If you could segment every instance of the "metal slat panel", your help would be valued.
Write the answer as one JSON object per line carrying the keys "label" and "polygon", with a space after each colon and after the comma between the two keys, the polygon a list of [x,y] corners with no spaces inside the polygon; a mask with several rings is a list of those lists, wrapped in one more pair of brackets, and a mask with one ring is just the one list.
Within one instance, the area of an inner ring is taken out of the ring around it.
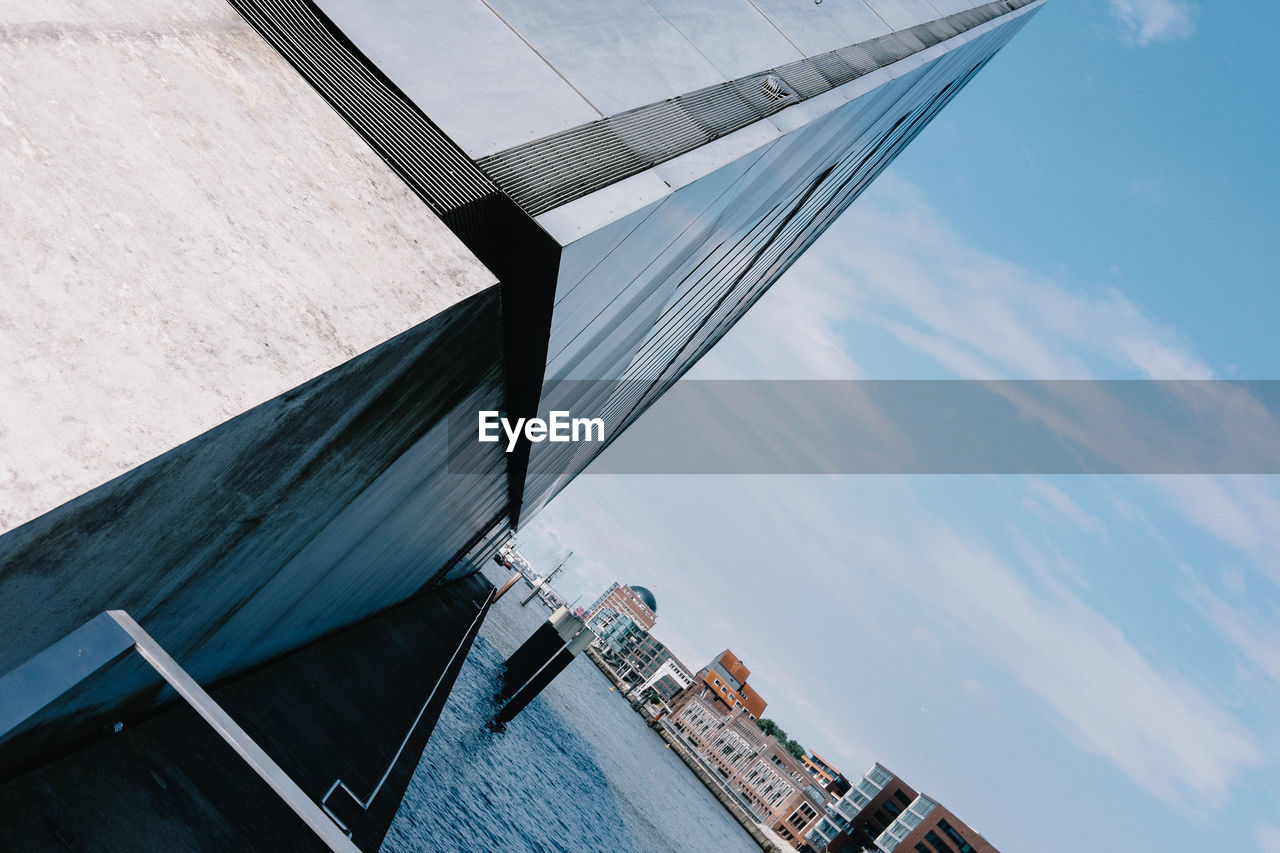
{"label": "metal slat panel", "polygon": [[858,72],[860,76],[877,69],[882,66],[862,44],[857,44],[838,49],[835,53]]}
{"label": "metal slat panel", "polygon": [[813,63],[834,88],[857,78],[861,73],[841,57],[838,53],[833,51],[813,58]]}
{"label": "metal slat panel", "polygon": [[711,135],[694,120],[679,102],[673,100],[657,105],[650,111],[624,114],[612,121],[614,132],[643,159],[653,162],[661,162],[682,151],[695,148],[711,140]]}
{"label": "metal slat panel", "polygon": [[946,40],[959,34],[962,31],[946,18],[926,22],[913,29],[930,33],[938,41]]}
{"label": "metal slat panel", "polygon": [[481,158],[476,163],[529,214],[535,216],[694,149],[715,138],[731,133],[781,110],[947,40],[1028,3],[1033,0],[999,0],[915,26],[607,118]]}
{"label": "metal slat panel", "polygon": [[895,34],[888,34],[865,42],[861,45],[875,61],[878,67],[883,67],[904,58],[912,52]]}
{"label": "metal slat panel", "polygon": [[915,27],[895,32],[893,35],[904,47],[906,52],[904,55],[917,52],[924,49],[929,46],[914,33]]}
{"label": "metal slat panel", "polygon": [[914,37],[927,47],[932,46],[943,40],[935,33],[929,29],[927,24],[922,24],[911,28],[911,31]]}
{"label": "metal slat panel", "polygon": [[726,83],[683,96],[677,99],[695,122],[715,138],[742,127],[763,117],[731,86]]}
{"label": "metal slat panel", "polygon": [[778,67],[775,72],[802,98],[808,98],[830,90],[832,86],[829,80],[823,75],[814,62],[808,59],[804,59],[787,65]]}
{"label": "metal slat panel", "polygon": [[444,217],[498,194],[497,187],[391,83],[380,76],[375,67],[340,36],[331,23],[306,0],[234,0],[233,7],[347,120],[437,214]]}

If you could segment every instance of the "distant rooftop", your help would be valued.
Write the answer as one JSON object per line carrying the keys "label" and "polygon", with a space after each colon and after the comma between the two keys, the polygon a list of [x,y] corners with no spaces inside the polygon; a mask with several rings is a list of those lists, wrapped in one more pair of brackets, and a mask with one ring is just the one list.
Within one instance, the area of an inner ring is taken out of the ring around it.
{"label": "distant rooftop", "polygon": [[642,600],[645,604],[652,612],[656,613],[656,598],[650,590],[642,586],[632,585],[630,587]]}

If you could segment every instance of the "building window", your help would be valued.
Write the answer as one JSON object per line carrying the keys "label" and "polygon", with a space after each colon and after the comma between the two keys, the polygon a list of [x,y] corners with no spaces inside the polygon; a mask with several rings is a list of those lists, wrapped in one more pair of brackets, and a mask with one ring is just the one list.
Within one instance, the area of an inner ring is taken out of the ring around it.
{"label": "building window", "polygon": [[973,848],[957,830],[944,819],[940,819],[937,825],[941,829],[958,845],[960,853],[972,853]]}
{"label": "building window", "polygon": [[925,840],[931,845],[937,853],[955,853],[949,845],[945,843],[937,833],[931,830],[927,834]]}
{"label": "building window", "polygon": [[793,813],[788,822],[797,830],[802,830],[813,818],[817,816],[817,812],[807,803],[802,803],[798,809]]}

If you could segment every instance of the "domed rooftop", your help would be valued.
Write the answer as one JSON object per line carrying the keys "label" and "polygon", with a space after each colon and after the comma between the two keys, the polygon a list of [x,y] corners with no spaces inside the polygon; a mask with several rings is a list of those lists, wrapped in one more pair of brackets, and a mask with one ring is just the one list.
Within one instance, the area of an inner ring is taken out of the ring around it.
{"label": "domed rooftop", "polygon": [[656,613],[656,600],[652,592],[648,589],[642,586],[632,585],[630,587],[641,599],[652,612]]}

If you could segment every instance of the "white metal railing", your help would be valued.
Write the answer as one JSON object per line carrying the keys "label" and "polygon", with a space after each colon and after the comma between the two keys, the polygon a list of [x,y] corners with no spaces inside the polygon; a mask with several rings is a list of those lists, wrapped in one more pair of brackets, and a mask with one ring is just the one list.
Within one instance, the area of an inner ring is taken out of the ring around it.
{"label": "white metal railing", "polygon": [[121,609],[104,612],[0,678],[0,746],[53,702],[90,676],[129,653],[135,652],[170,685],[329,848],[340,853],[361,853],[339,827],[226,712],[140,625]]}
{"label": "white metal railing", "polygon": [[469,642],[479,623],[484,617],[495,593],[491,591],[487,600],[480,605],[473,621],[438,678],[380,778],[368,796],[362,799],[341,779],[336,779],[320,800],[320,806],[328,817],[350,838],[352,834],[351,829],[329,808],[328,799],[338,790],[343,790],[363,811],[367,811],[389,777],[396,764],[459,655],[469,646]]}

